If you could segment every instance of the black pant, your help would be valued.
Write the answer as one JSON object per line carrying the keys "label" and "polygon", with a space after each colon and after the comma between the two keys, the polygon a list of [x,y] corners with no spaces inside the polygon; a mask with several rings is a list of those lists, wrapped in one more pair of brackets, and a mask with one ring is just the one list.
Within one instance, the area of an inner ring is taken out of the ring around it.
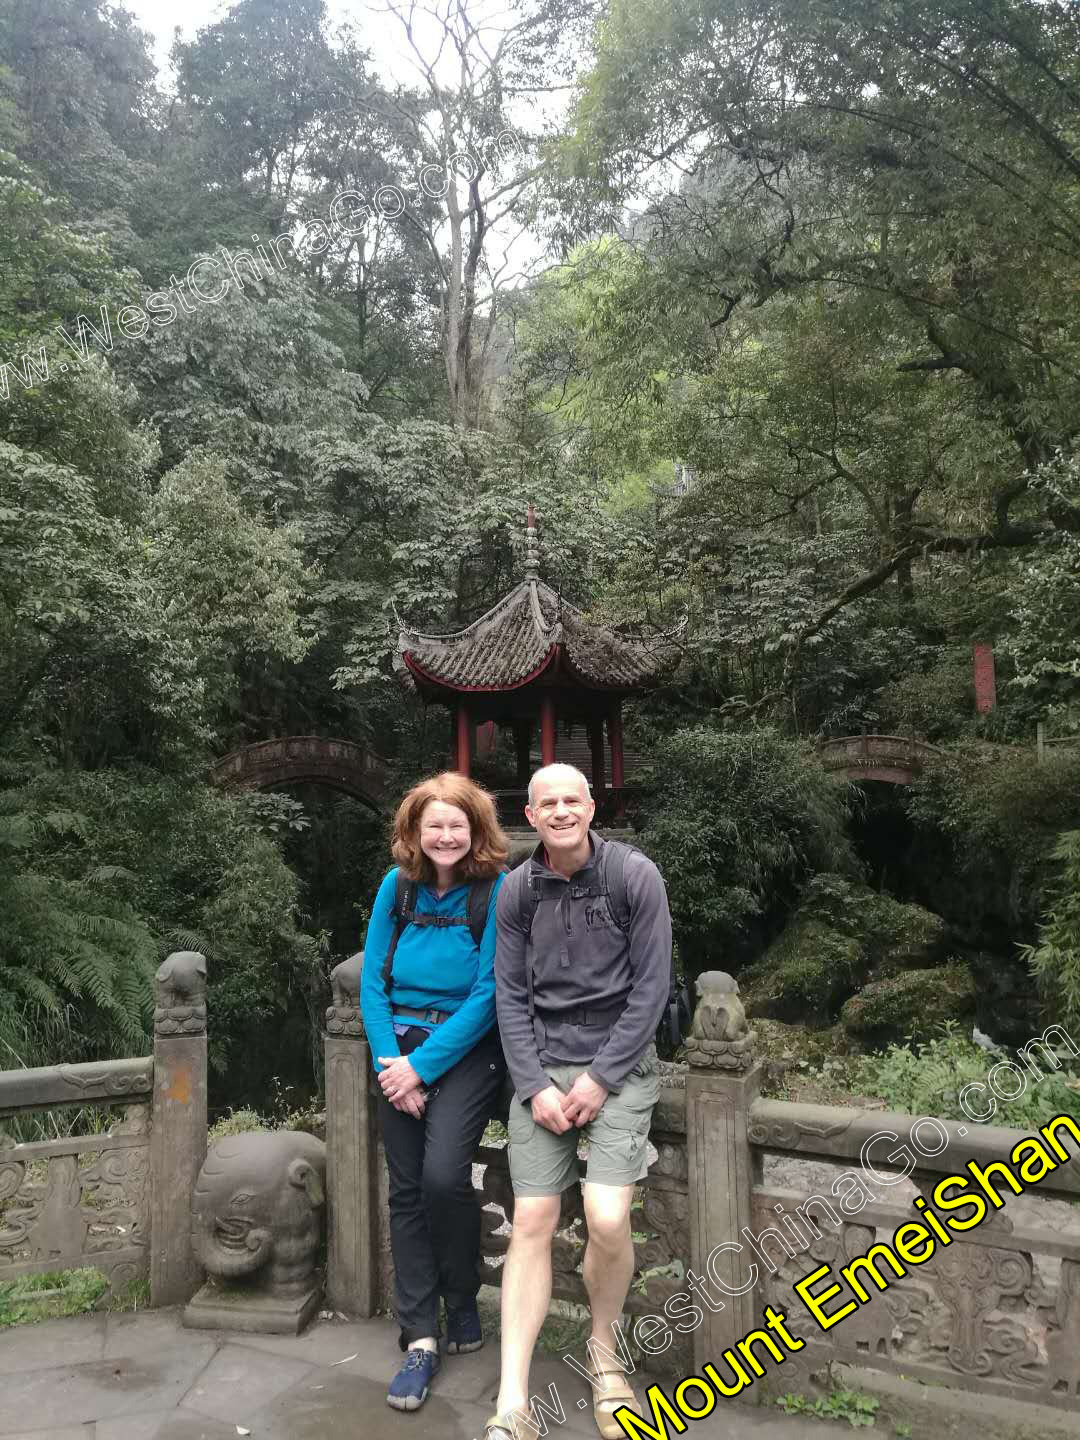
{"label": "black pant", "polygon": [[[395,1109],[380,1092],[379,1106],[388,1168],[391,1245],[395,1271],[396,1309],[403,1347],[416,1339],[439,1335],[439,1294],[452,1309],[474,1300],[480,1285],[479,1259],[481,1228],[480,1207],[471,1176],[476,1148],[496,1105],[506,1068],[496,1026],[468,1053],[430,1088],[424,1115],[418,1119]],[[412,1026],[399,1040],[400,1053],[407,1055],[427,1038],[428,1031]]]}

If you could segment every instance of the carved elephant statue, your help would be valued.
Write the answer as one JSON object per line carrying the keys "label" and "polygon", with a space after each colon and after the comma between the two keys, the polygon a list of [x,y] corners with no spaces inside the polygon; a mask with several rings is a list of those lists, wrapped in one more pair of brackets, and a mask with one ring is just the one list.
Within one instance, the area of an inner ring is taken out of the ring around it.
{"label": "carved elephant statue", "polygon": [[312,1287],[325,1203],[325,1144],[304,1132],[282,1131],[247,1133],[220,1139],[211,1146],[200,1172],[193,1195],[193,1249],[205,1271],[229,1285],[281,1297],[299,1296]]}

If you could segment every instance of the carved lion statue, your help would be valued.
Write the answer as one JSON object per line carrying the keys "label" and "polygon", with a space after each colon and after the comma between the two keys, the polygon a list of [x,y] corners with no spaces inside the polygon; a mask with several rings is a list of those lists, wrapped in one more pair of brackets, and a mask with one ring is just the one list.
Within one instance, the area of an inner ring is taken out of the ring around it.
{"label": "carved lion statue", "polygon": [[690,1034],[697,1039],[732,1042],[745,1039],[748,1033],[746,1017],[739,995],[739,985],[729,973],[718,971],[706,971],[699,976],[696,983],[698,1002],[695,1010]]}

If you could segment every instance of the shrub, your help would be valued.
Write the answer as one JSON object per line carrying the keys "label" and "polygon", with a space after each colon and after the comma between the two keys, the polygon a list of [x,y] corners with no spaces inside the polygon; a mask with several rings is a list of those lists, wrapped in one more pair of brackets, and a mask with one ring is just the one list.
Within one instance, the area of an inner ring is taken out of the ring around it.
{"label": "shrub", "polygon": [[[1006,1057],[1004,1051],[985,1051],[951,1024],[945,1024],[940,1035],[922,1044],[891,1045],[882,1055],[864,1057],[853,1081],[865,1094],[881,1096],[892,1110],[913,1115],[927,1115],[970,1122],[971,1118],[960,1105],[959,1097],[967,1083],[985,1084],[991,1067]],[[997,1111],[987,1123],[1021,1129],[1036,1129],[1059,1113],[1075,1111],[1080,1079],[1064,1069],[1047,1074],[1037,1081],[1032,1076],[1024,1093],[1013,1100],[997,1101]],[[987,1092],[980,1092],[972,1107],[976,1111],[986,1108]]]}
{"label": "shrub", "polygon": [[1061,865],[1060,878],[1049,887],[1049,905],[1040,928],[1038,946],[1022,946],[1022,952],[1037,980],[1041,991],[1054,1018],[1067,1028],[1080,1029],[1080,830],[1069,830],[1061,834],[1052,852],[1052,859]]}
{"label": "shrub", "polygon": [[[299,886],[273,839],[264,834],[245,799],[192,781],[133,767],[127,770],[41,772],[26,789],[21,807],[45,815],[63,810],[77,812],[78,829],[52,827],[36,839],[32,867],[41,878],[37,907],[27,915],[23,948],[43,951],[63,915],[98,876],[117,897],[103,914],[114,916],[119,905],[132,932],[129,949],[142,937],[138,973],[142,990],[127,982],[122,993],[138,1018],[123,1047],[82,998],[70,1012],[63,1060],[74,1061],[117,1053],[137,1053],[148,1044],[153,964],[171,949],[198,949],[207,954],[212,1082],[235,1104],[261,1105],[275,1073],[312,1080],[314,1015],[321,1000],[321,975],[314,943],[296,927]],[[106,949],[117,965],[123,954],[115,922],[107,926],[91,912],[88,920],[77,914],[69,927]],[[22,1064],[46,1064],[53,1052],[30,1046],[19,1051]],[[3,1004],[3,961],[14,932],[10,925],[0,933],[0,1000]],[[7,878],[0,874],[0,903]]]}
{"label": "shrub", "polygon": [[246,1133],[268,1131],[274,1128],[273,1123],[250,1108],[230,1110],[211,1125],[208,1130],[208,1143],[212,1144],[216,1140]]}
{"label": "shrub", "polygon": [[1031,750],[990,750],[935,766],[912,789],[909,807],[915,824],[950,837],[967,886],[985,918],[998,916],[1031,935],[1038,918],[1040,898],[1053,871],[1052,852],[1062,830],[1080,828],[1080,753],[1049,755],[1038,765]]}
{"label": "shrub", "polygon": [[807,747],[767,730],[736,734],[693,728],[678,731],[656,747],[643,806],[642,845],[664,872],[681,955],[693,955],[692,973],[750,951],[778,927],[806,877],[823,870],[855,872],[855,862],[846,831],[849,792],[829,778]]}
{"label": "shrub", "polygon": [[[159,956],[155,938],[141,914],[117,893],[125,874],[114,867],[93,864],[87,837],[88,823],[83,815],[42,804],[27,788],[0,792],[0,1052],[0,1067],[41,1065],[75,1058],[90,1059],[135,1053],[144,1048],[153,1006],[152,977]],[[74,874],[65,877],[50,873],[49,858],[61,846],[78,858]]]}

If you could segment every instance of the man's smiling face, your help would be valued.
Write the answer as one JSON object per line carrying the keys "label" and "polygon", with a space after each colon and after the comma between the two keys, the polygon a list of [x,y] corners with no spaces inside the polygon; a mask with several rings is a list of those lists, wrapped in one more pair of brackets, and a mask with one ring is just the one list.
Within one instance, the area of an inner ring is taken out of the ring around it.
{"label": "man's smiling face", "polygon": [[583,778],[570,767],[555,766],[537,773],[532,782],[532,801],[526,808],[526,817],[536,830],[549,855],[553,857],[587,848],[589,827],[596,809]]}

